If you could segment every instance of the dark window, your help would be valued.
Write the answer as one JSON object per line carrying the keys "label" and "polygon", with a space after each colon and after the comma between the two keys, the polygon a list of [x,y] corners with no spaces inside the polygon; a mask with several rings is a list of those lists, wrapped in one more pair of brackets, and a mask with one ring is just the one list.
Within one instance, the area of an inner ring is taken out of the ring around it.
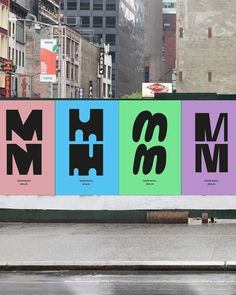
{"label": "dark window", "polygon": [[110,44],[111,45],[115,45],[116,42],[115,41],[116,35],[114,34],[107,34],[106,37],[106,43]]}
{"label": "dark window", "polygon": [[64,1],[62,0],[60,3],[60,9],[63,10],[64,10]]}
{"label": "dark window", "polygon": [[93,26],[96,27],[103,27],[103,17],[93,17]]}
{"label": "dark window", "polygon": [[208,74],[208,82],[211,82],[212,80],[212,72],[209,71]]}
{"label": "dark window", "polygon": [[115,28],[116,26],[116,17],[106,17],[106,27],[109,28]]}
{"label": "dark window", "polygon": [[80,10],[90,10],[90,2],[86,0],[87,1],[83,1],[81,0],[80,5]]}
{"label": "dark window", "polygon": [[103,83],[103,97],[106,97],[106,85],[107,84]]}
{"label": "dark window", "polygon": [[16,65],[18,65],[18,50],[16,50]]}
{"label": "dark window", "polygon": [[106,0],[106,10],[115,11],[116,9],[116,0]]}
{"label": "dark window", "polygon": [[70,63],[68,62],[66,62],[66,78],[69,79],[70,77]]}
{"label": "dark window", "polygon": [[179,37],[182,38],[183,38],[183,28],[181,28],[183,27],[179,28]]}
{"label": "dark window", "polygon": [[24,52],[22,52],[22,67],[24,67]]}
{"label": "dark window", "polygon": [[93,10],[103,10],[103,0],[94,0],[93,3]]}
{"label": "dark window", "polygon": [[74,69],[72,64],[71,67],[71,80],[74,81]]}
{"label": "dark window", "polygon": [[183,81],[183,72],[181,71],[179,71],[179,81]]}
{"label": "dark window", "polygon": [[19,66],[21,66],[21,51],[19,51]]}
{"label": "dark window", "polygon": [[115,73],[113,73],[112,76],[112,80],[115,80]]}
{"label": "dark window", "polygon": [[112,57],[112,63],[115,63],[116,57],[116,56],[115,52],[110,52],[110,54]]}
{"label": "dark window", "polygon": [[81,23],[82,27],[90,27],[90,17],[88,16],[83,16],[82,18],[81,16],[82,21],[82,25]]}
{"label": "dark window", "polygon": [[8,59],[11,60],[11,47],[9,47],[8,50]]}
{"label": "dark window", "polygon": [[212,29],[210,28],[208,28],[208,38],[212,38]]}
{"label": "dark window", "polygon": [[111,68],[112,67],[108,66],[108,79],[111,79]]}
{"label": "dark window", "polygon": [[8,27],[9,25],[8,31],[8,35],[11,36],[11,22],[9,22],[9,23]]}
{"label": "dark window", "polygon": [[149,66],[146,66],[145,69],[145,82],[149,82]]}
{"label": "dark window", "polygon": [[77,10],[77,1],[68,1],[67,5],[67,9],[70,10]]}
{"label": "dark window", "polygon": [[12,48],[12,60],[15,64],[15,59],[14,48]]}
{"label": "dark window", "polygon": [[103,75],[105,79],[106,77],[106,65],[104,65],[104,74]]}
{"label": "dark window", "polygon": [[111,85],[108,84],[108,97],[111,97]]}

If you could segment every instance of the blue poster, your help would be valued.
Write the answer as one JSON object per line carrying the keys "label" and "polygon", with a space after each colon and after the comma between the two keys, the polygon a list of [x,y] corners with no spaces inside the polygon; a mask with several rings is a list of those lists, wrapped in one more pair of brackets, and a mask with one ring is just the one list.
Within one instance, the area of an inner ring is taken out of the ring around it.
{"label": "blue poster", "polygon": [[56,101],[56,195],[118,195],[118,110],[118,102],[112,101]]}

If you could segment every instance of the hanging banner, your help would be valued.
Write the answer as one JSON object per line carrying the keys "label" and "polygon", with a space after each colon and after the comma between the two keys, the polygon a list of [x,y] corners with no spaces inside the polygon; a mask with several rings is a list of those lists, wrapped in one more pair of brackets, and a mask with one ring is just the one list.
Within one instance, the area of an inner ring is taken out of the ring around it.
{"label": "hanging banner", "polygon": [[57,81],[56,74],[56,52],[58,47],[57,44],[57,40],[55,39],[42,39],[40,43],[41,44],[40,49],[40,81],[43,82],[55,82]]}
{"label": "hanging banner", "polygon": [[15,101],[0,101],[0,139],[1,143],[0,156],[0,180],[1,178],[0,194],[5,195],[55,195],[54,187],[55,183],[54,174],[54,127],[54,102],[44,101]]}
{"label": "hanging banner", "polygon": [[179,195],[181,192],[181,102],[149,101],[120,101],[119,132],[119,174],[120,194],[125,195]]}
{"label": "hanging banner", "polygon": [[56,193],[59,195],[115,195],[119,194],[118,187],[118,102],[112,101],[56,101]]}
{"label": "hanging banner", "polygon": [[104,74],[104,63],[105,55],[105,51],[104,47],[100,47],[99,50],[99,74],[102,75]]}
{"label": "hanging banner", "polygon": [[235,180],[236,178],[236,136],[235,132],[236,120],[235,112],[236,108],[236,101],[192,101],[182,103],[182,122],[183,126],[182,133],[182,193],[190,195],[236,195],[236,189]]}

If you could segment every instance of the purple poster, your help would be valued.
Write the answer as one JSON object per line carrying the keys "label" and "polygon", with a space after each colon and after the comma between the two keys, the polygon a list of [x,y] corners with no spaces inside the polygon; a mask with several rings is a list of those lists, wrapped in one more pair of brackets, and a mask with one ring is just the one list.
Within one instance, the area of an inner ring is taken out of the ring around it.
{"label": "purple poster", "polygon": [[182,194],[187,195],[232,195],[236,194],[236,101],[187,101],[182,103]]}

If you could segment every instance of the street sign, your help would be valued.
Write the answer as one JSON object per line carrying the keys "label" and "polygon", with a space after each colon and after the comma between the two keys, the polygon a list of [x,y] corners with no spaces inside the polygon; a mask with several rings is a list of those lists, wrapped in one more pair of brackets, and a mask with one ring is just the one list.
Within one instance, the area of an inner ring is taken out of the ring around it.
{"label": "street sign", "polygon": [[3,64],[1,64],[1,71],[5,73],[11,74],[15,73],[17,67],[13,62],[12,60],[5,60]]}

